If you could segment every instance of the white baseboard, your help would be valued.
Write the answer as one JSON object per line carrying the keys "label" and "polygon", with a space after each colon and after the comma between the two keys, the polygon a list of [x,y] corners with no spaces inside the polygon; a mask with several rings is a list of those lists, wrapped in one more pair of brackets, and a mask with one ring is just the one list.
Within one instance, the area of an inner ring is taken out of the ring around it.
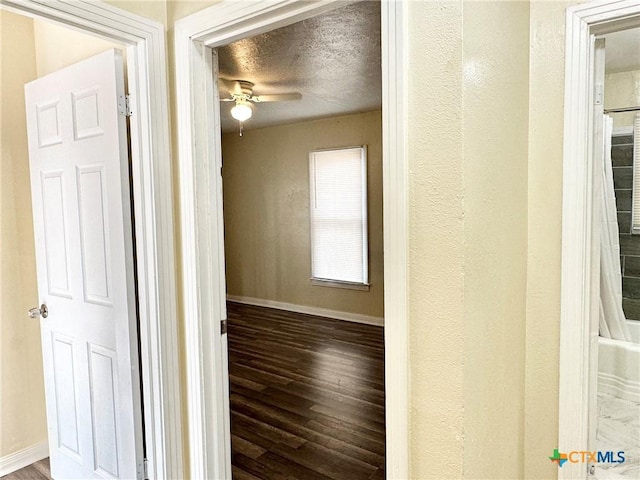
{"label": "white baseboard", "polygon": [[377,317],[360,314],[339,311],[315,307],[298,305],[289,303],[260,299],[249,297],[231,295],[227,295],[227,300],[238,303],[272,308],[305,314],[318,316],[377,326],[384,326],[384,321],[383,317]]}
{"label": "white baseboard", "polygon": [[48,442],[44,441],[0,458],[0,477],[16,471],[43,459],[49,456],[49,451]]}

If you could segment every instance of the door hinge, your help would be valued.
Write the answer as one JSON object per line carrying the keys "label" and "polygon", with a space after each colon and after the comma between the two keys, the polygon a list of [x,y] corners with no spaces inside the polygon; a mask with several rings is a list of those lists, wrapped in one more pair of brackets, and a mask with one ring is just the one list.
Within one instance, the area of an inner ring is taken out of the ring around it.
{"label": "door hinge", "polygon": [[131,95],[120,95],[118,98],[118,106],[119,114],[128,117],[132,116],[131,103]]}
{"label": "door hinge", "polygon": [[144,475],[143,479],[145,480],[149,480],[148,467],[148,460],[145,458],[143,462],[143,469]]}
{"label": "door hinge", "polygon": [[221,334],[226,334],[227,332],[227,327],[228,323],[226,319],[225,320],[221,320]]}
{"label": "door hinge", "polygon": [[603,85],[599,84],[595,84],[595,93],[594,104],[597,105],[602,105],[603,103]]}

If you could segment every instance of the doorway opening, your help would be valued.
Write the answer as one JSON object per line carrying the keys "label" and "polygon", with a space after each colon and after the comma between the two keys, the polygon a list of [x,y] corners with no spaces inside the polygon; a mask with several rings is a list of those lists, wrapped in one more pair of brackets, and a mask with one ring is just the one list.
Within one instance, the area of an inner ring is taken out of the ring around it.
{"label": "doorway opening", "polygon": [[[559,451],[597,451],[602,445],[602,435],[608,427],[599,424],[598,409],[602,408],[607,392],[607,372],[599,371],[599,363],[605,339],[599,341],[599,335],[606,336],[626,325],[625,315],[632,313],[631,305],[622,298],[630,290],[623,288],[624,262],[614,248],[604,249],[607,234],[611,245],[617,244],[628,253],[632,232],[610,235],[612,224],[622,233],[631,226],[625,213],[632,189],[619,188],[627,181],[622,178],[629,171],[610,172],[614,168],[625,168],[611,160],[612,124],[603,114],[617,115],[615,105],[607,104],[605,59],[608,53],[606,38],[613,40],[621,32],[640,27],[640,5],[631,1],[595,2],[570,7],[567,12],[565,103],[565,134],[564,147],[562,271],[559,425]],[[567,463],[559,472],[559,478],[602,478],[608,475],[600,461],[584,463]],[[606,265],[606,261],[621,266],[617,269]],[[612,286],[609,295],[605,295],[606,285]],[[607,463],[619,463],[620,458],[614,458]],[[611,222],[603,223],[605,215],[611,218]],[[624,209],[617,213],[616,204]],[[616,275],[620,281],[609,281]],[[616,183],[619,194],[615,197]],[[608,201],[609,213],[604,205]],[[616,296],[620,302],[610,300]],[[615,308],[607,308],[607,302]]]}
{"label": "doorway opening", "polygon": [[[222,161],[220,108],[211,71],[216,67],[211,50],[235,41],[274,30],[344,6],[343,2],[295,2],[281,1],[265,7],[252,3],[216,5],[176,22],[176,68],[179,124],[183,278],[185,288],[184,311],[187,348],[187,379],[189,402],[189,438],[191,475],[205,477],[225,477],[230,475],[231,467],[227,354],[227,341],[223,329],[227,318],[226,313],[222,195]],[[405,127],[406,89],[403,64],[405,7],[402,2],[381,2],[382,60],[382,167],[383,196],[385,359],[386,475],[403,479],[408,476],[407,373],[407,203],[407,169]]]}
{"label": "doorway opening", "polygon": [[[340,478],[384,478],[385,423],[384,386],[382,175],[382,118],[380,2],[360,2],[215,48],[220,102],[223,198],[229,358],[232,472],[270,478],[283,474]],[[231,116],[239,105],[250,107],[253,115],[241,124]]]}
{"label": "doorway opening", "polygon": [[615,452],[615,461],[596,464],[596,475],[631,479],[640,477],[640,460],[630,453],[640,450],[640,294],[635,287],[639,280],[635,266],[640,260],[638,246],[640,242],[640,150],[640,34],[640,27],[603,35],[598,41],[604,41],[604,146],[600,229],[604,230],[600,237],[600,302],[602,306],[598,327],[597,362],[596,366],[597,384],[595,395],[594,444],[596,450]]}

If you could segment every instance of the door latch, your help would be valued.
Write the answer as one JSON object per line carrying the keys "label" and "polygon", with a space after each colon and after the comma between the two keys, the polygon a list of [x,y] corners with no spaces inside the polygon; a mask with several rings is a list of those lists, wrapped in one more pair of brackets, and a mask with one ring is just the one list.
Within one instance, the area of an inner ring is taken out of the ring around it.
{"label": "door latch", "polygon": [[41,307],[35,307],[28,310],[28,314],[29,318],[36,318],[41,317],[46,319],[48,316],[48,309],[46,305],[42,303]]}

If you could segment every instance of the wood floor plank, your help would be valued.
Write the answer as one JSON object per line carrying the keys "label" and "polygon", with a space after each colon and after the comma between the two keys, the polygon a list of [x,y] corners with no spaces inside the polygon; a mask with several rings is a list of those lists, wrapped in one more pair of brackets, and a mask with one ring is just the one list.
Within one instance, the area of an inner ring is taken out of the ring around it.
{"label": "wood floor plank", "polygon": [[228,331],[230,383],[231,427],[234,440],[232,460],[234,471],[265,480],[292,479],[315,480],[376,480],[384,477],[385,430],[384,422],[384,340],[382,328],[259,307],[242,305],[228,302]]}
{"label": "wood floor plank", "polygon": [[234,465],[232,467],[232,474],[233,480],[261,480],[260,477],[257,477],[241,469]]}
{"label": "wood floor plank", "polygon": [[[331,478],[313,469],[307,467],[298,463],[297,459],[293,459],[283,457],[272,451],[268,451],[261,460],[266,462],[274,468],[278,468],[287,473],[289,479],[294,480],[332,480]],[[264,476],[263,480],[268,477]]]}
{"label": "wood floor plank", "polygon": [[385,442],[378,432],[374,432],[368,429],[358,426],[346,423],[332,418],[322,417],[309,421],[305,426],[311,430],[333,436],[335,438],[342,439],[379,455],[384,456],[385,448]]}
{"label": "wood floor plank", "polygon": [[266,461],[266,457],[262,461],[258,459],[253,459],[238,452],[233,452],[232,462],[232,466],[262,480],[268,479],[277,480],[290,480],[291,476],[285,471],[287,470],[276,466],[274,467],[270,462]]}
{"label": "wood floor plank", "polygon": [[[377,405],[383,404],[384,400],[384,391],[379,386],[375,387],[370,385],[364,384],[361,379],[351,379],[347,380],[338,376],[334,379],[319,378],[315,376],[311,376],[301,371],[294,372],[284,366],[275,365],[271,362],[265,361],[261,362],[256,360],[256,364],[263,371],[272,373],[282,376],[286,375],[296,382],[315,387],[331,393],[349,396],[349,397],[363,400],[367,400]],[[238,360],[236,364],[241,366],[247,364],[247,360]]]}
{"label": "wood floor plank", "polygon": [[16,471],[1,477],[2,480],[51,480],[49,458],[46,458],[35,463]]}
{"label": "wood floor plank", "polygon": [[385,474],[384,469],[378,469],[370,476],[368,480],[385,480]]}
{"label": "wood floor plank", "polygon": [[269,424],[248,416],[243,415],[238,412],[232,412],[232,422],[236,428],[235,430],[242,432],[243,437],[251,441],[256,444],[268,449],[274,443],[283,443],[293,448],[297,448],[305,442],[306,440]]}
{"label": "wood floor plank", "polygon": [[367,479],[377,468],[347,456],[336,450],[329,449],[313,442],[308,442],[299,448],[294,450],[282,445],[275,446],[273,452],[295,463],[335,480],[354,479]]}
{"label": "wood floor plank", "polygon": [[266,453],[266,449],[244,438],[239,437],[235,435],[232,435],[231,442],[232,440],[233,450],[243,454],[250,458],[255,459]]}

